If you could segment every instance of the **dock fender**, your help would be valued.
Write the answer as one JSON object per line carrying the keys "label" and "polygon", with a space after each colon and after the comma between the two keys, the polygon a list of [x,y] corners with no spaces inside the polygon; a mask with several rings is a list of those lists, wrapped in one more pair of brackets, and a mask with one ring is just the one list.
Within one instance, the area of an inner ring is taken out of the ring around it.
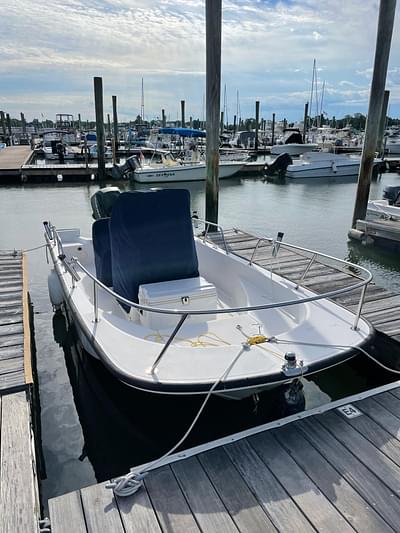
{"label": "dock fender", "polygon": [[60,281],[56,272],[53,268],[48,275],[48,290],[51,303],[54,309],[59,310],[64,300],[63,292]]}

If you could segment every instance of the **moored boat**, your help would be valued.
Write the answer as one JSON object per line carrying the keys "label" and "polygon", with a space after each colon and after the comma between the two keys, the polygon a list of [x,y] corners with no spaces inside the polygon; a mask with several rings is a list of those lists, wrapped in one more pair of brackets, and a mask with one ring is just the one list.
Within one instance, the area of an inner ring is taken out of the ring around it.
{"label": "moored boat", "polygon": [[[66,305],[74,320],[82,345],[91,355],[100,359],[109,370],[123,382],[138,389],[161,394],[206,394],[211,391],[229,398],[242,398],[333,366],[349,359],[370,340],[373,330],[365,320],[328,300],[328,296],[366,286],[372,277],[367,270],[357,267],[366,277],[362,280],[355,278],[354,285],[321,296],[258,266],[251,260],[245,260],[207,241],[208,222],[202,238],[193,236],[189,192],[181,189],[124,192],[117,196],[109,218],[99,218],[93,223],[92,238],[81,237],[79,229],[58,230],[47,222],[45,236],[53,264],[50,277],[51,299],[55,306]],[[297,247],[267,239],[272,255],[277,256],[279,247]],[[343,265],[354,265],[338,260]]]}
{"label": "moored boat", "polygon": [[[344,177],[353,178],[358,176],[361,158],[348,156],[343,154],[334,154],[326,152],[311,152],[304,155],[297,161],[287,166],[286,173],[286,177],[293,179],[316,178],[333,178]],[[377,168],[383,162],[376,160],[375,165]]]}

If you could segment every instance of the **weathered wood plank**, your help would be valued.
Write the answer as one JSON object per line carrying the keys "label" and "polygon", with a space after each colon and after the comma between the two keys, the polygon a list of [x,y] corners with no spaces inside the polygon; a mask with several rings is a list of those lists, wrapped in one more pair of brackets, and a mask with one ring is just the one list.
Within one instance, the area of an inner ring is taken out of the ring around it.
{"label": "weathered wood plank", "polygon": [[393,492],[368,468],[340,442],[313,417],[304,419],[300,422],[294,422],[294,427],[299,430],[303,435],[329,462],[348,483],[353,486],[365,501],[376,510],[389,525],[396,531],[400,522],[400,500],[393,496]]}
{"label": "weathered wood plank", "polygon": [[22,312],[21,312],[16,309],[17,310],[12,310],[11,309],[9,313],[0,314],[0,326],[6,325],[9,324],[15,324],[22,323],[23,317]]}
{"label": "weathered wood plank", "polygon": [[1,274],[0,281],[0,288],[2,288],[19,285],[22,286],[22,275],[20,274],[5,275]]}
{"label": "weathered wood plank", "polygon": [[335,438],[347,447],[362,462],[390,487],[396,494],[400,495],[400,468],[387,458],[387,456],[378,449],[368,440],[343,419],[344,417],[331,411],[317,417],[318,419],[328,430],[334,431]]}
{"label": "weathered wood plank", "polygon": [[130,497],[116,498],[117,503],[125,530],[126,533],[160,533],[161,531],[156,515],[154,511],[145,486],[140,489],[140,490]]}
{"label": "weathered wood plank", "polygon": [[393,395],[399,399],[400,399],[400,386],[399,388],[393,389],[389,392]]}
{"label": "weathered wood plank", "polygon": [[238,531],[233,521],[199,462],[197,458],[193,457],[178,462],[171,465],[173,471],[177,478],[183,492],[194,516],[201,530],[211,533],[213,532],[218,533]]}
{"label": "weathered wood plank", "polygon": [[310,478],[356,530],[365,533],[372,533],[393,531],[375,511],[326,459],[323,455],[312,446],[297,429],[289,425],[273,431],[273,435],[290,454],[301,468],[305,471]]}
{"label": "weathered wood plank", "polygon": [[23,359],[19,357],[14,357],[16,358],[12,358],[4,359],[0,360],[0,375],[2,376],[9,373],[22,372],[24,371]]}
{"label": "weathered wood plank", "polygon": [[0,325],[0,337],[3,337],[9,335],[13,335],[22,334],[24,331],[22,322],[17,323],[1,324]]}
{"label": "weathered wood plank", "polygon": [[375,401],[384,406],[386,409],[399,418],[400,418],[400,402],[395,400],[393,392],[386,392],[381,394],[374,396]]}
{"label": "weathered wood plank", "polygon": [[18,371],[14,372],[10,372],[5,374],[0,374],[0,392],[15,392],[23,390],[26,388],[25,380],[23,371]]}
{"label": "weathered wood plank", "polygon": [[4,359],[8,359],[12,358],[19,357],[23,358],[23,346],[21,345],[15,345],[17,346],[4,347],[0,348],[0,361]]}
{"label": "weathered wood plank", "polygon": [[37,532],[37,521],[39,514],[38,502],[36,501],[35,478],[32,463],[33,462],[30,438],[30,418],[28,401],[25,392],[3,396],[2,401],[1,447],[0,490],[0,532]]}
{"label": "weathered wood plank", "polygon": [[294,531],[314,531],[314,529],[308,520],[304,516],[282,486],[269,470],[246,440],[242,440],[232,444],[228,445],[224,447],[235,466],[240,471],[243,478],[255,495],[260,504],[265,510],[278,531],[291,533]]}
{"label": "weathered wood plank", "polygon": [[[363,307],[363,315],[367,317],[374,312],[393,308],[394,307],[400,307],[400,295],[392,295],[392,296],[369,302],[365,303]],[[351,305],[347,306],[349,309],[354,311],[357,307],[356,303],[355,305]]]}
{"label": "weathered wood plank", "polygon": [[87,529],[89,533],[99,533],[103,532],[124,533],[124,530],[119,512],[112,491],[105,488],[105,483],[101,483],[93,486],[81,489],[81,498],[85,519]]}
{"label": "weathered wood plank", "polygon": [[52,530],[55,533],[87,533],[86,525],[79,491],[75,492],[72,492],[49,500],[49,511]]}
{"label": "weathered wood plank", "polygon": [[10,346],[23,345],[23,334],[11,334],[9,335],[5,335],[0,337],[0,348]]}
{"label": "weathered wood plank", "polygon": [[393,414],[384,407],[373,398],[368,398],[356,403],[357,408],[368,415],[372,419],[392,435],[398,439],[400,439],[400,419]]}
{"label": "weathered wood plank", "polygon": [[247,439],[260,457],[283,486],[317,531],[342,532],[350,532],[355,531],[319,489],[308,476],[297,464],[275,438],[267,432],[264,432]]}
{"label": "weathered wood plank", "polygon": [[145,480],[145,484],[155,512],[161,525],[163,531],[195,533],[200,531],[186,500],[170,467],[165,466],[149,473]]}
{"label": "weathered wood plank", "polygon": [[277,531],[272,523],[253,495],[226,453],[222,448],[217,448],[199,455],[199,459],[208,476],[211,480],[222,501],[241,532],[272,531]]}

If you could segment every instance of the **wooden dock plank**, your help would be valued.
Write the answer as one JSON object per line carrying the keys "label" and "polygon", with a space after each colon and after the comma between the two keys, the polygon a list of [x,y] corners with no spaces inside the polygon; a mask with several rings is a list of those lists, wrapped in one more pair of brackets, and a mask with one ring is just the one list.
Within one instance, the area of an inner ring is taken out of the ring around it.
{"label": "wooden dock plank", "polygon": [[400,439],[400,419],[394,415],[373,398],[368,398],[356,403],[357,408],[368,415],[368,416],[383,428],[392,435],[398,439]]}
{"label": "wooden dock plank", "polygon": [[306,532],[315,530],[288,494],[246,440],[242,440],[233,444],[227,445],[224,447],[232,461],[241,474],[243,478],[255,495],[260,504],[265,510],[278,531],[291,533],[294,531],[302,531]]}
{"label": "wooden dock plank", "polygon": [[195,533],[200,531],[195,519],[172,471],[169,465],[158,469],[150,473],[145,480],[145,484],[154,510],[163,531],[170,531],[186,533]]}
{"label": "wooden dock plank", "polygon": [[312,446],[297,429],[290,425],[273,431],[273,435],[290,454],[296,462],[307,474],[318,487],[353,527],[357,531],[364,533],[388,532],[393,530],[340,474],[326,459],[323,455]]}
{"label": "wooden dock plank", "polygon": [[124,530],[119,511],[111,490],[106,490],[104,482],[93,486],[81,489],[81,499],[87,530],[90,533],[99,533],[109,531],[115,533],[124,533]]}
{"label": "wooden dock plank", "polygon": [[393,401],[393,396],[394,395],[389,392],[385,392],[374,397],[375,401],[382,405],[384,407],[393,414],[400,419],[400,402],[398,401]]}
{"label": "wooden dock plank", "polygon": [[211,533],[220,533],[238,531],[233,520],[227,512],[225,507],[197,458],[190,458],[173,464],[172,469],[177,478],[182,490],[194,516],[201,530]]}
{"label": "wooden dock plank", "polygon": [[30,146],[22,145],[10,146],[0,150],[0,175],[7,175],[8,172],[12,172],[19,171],[23,164],[28,160],[32,153]]}
{"label": "wooden dock plank", "polygon": [[254,449],[285,489],[317,531],[341,532],[342,533],[355,531],[313,482],[307,474],[303,471],[274,437],[268,433],[263,433],[249,438],[248,440]]}
{"label": "wooden dock plank", "polygon": [[38,504],[35,491],[35,477],[33,469],[33,459],[31,445],[31,436],[29,406],[25,392],[3,396],[1,404],[1,445],[0,454],[1,458],[0,477],[0,532],[33,532],[37,533],[37,521],[39,514]]}
{"label": "wooden dock plank", "polygon": [[122,521],[126,533],[160,533],[161,531],[158,521],[145,486],[130,497],[116,498]]}
{"label": "wooden dock plank", "polygon": [[352,453],[323,426],[314,417],[311,419],[305,419],[300,422],[294,422],[294,427],[299,429],[308,442],[314,446],[349,484],[353,487],[368,504],[373,507],[391,527],[396,531],[400,522],[400,501],[380,478],[368,468],[362,462],[358,460],[358,455]]}
{"label": "wooden dock plank", "polygon": [[58,533],[87,533],[87,531],[81,499],[79,491],[60,496],[49,500],[49,511],[52,530]]}
{"label": "wooden dock plank", "polygon": [[235,522],[238,528],[242,532],[271,531],[276,531],[276,529],[256,499],[223,449],[218,448],[199,455],[199,459],[202,465],[229,513]]}

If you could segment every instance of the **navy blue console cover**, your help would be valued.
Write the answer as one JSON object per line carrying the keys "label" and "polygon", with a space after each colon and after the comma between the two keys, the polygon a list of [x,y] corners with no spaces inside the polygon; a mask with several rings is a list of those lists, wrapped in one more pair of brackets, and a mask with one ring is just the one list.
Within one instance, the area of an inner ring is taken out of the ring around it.
{"label": "navy blue console cover", "polygon": [[109,227],[109,218],[102,218],[95,221],[92,225],[92,237],[96,272],[96,276],[101,282],[107,286],[112,286],[113,284],[112,278],[111,257],[110,232]]}
{"label": "navy blue console cover", "polygon": [[128,299],[137,302],[139,285],[149,283],[188,278],[198,276],[198,262],[193,235],[190,208],[190,192],[183,189],[159,189],[151,191],[126,192],[121,194],[114,205],[110,221],[111,248],[113,285],[115,292]]}

